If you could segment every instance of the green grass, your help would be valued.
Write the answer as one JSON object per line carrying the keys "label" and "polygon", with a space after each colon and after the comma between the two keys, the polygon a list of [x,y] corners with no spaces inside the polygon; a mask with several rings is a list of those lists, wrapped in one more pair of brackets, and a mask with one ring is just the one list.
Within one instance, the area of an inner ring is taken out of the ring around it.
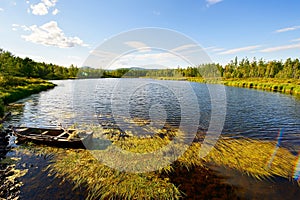
{"label": "green grass", "polygon": [[250,88],[270,91],[277,92],[286,93],[284,94],[300,95],[300,80],[296,79],[288,79],[266,78],[251,78],[239,79],[235,78],[231,79],[215,79],[196,77],[190,77],[178,78],[174,77],[170,78],[166,77],[161,77],[158,79],[165,80],[184,80],[192,82],[204,83],[217,84],[223,84],[227,86]]}
{"label": "green grass", "polygon": [[[188,173],[189,169],[203,169],[204,173],[211,163],[222,166],[238,170],[243,173],[258,179],[269,178],[273,176],[278,176],[292,180],[294,164],[297,159],[288,149],[282,148],[278,148],[275,155],[276,142],[248,139],[244,138],[236,139],[231,139],[222,137],[206,157],[200,159],[199,154],[201,147],[201,143],[193,143],[189,146],[179,144],[175,144],[174,149],[183,148],[187,150],[174,162],[159,168],[154,172],[133,173],[122,171],[109,167],[104,163],[96,159],[95,152],[86,150],[56,149],[56,148],[32,146],[33,150],[39,153],[54,155],[52,164],[49,166],[50,174],[54,174],[58,177],[67,179],[73,181],[76,187],[86,186],[88,192],[88,199],[180,199],[184,194],[180,189],[180,185],[175,185],[172,180],[168,175],[174,172],[179,172],[186,168]],[[170,143],[170,138],[166,137],[163,139],[155,136],[139,138],[131,135],[129,138],[117,140],[115,137],[110,140],[113,145],[104,150],[95,150],[100,154],[106,151],[106,157],[109,157],[115,165],[124,164],[133,164],[136,168],[140,162],[137,156],[138,164],[134,160],[129,160],[123,159],[116,154],[112,153],[108,156],[107,151],[115,146],[129,152],[137,153],[144,155],[150,152],[155,152],[157,149]],[[159,162],[169,161],[174,154],[165,153],[163,158]],[[143,165],[150,165],[156,162],[155,160],[145,160]],[[181,174],[183,182],[189,182],[187,174]],[[110,138],[108,134],[103,134],[102,137]],[[275,159],[271,162],[273,154]],[[157,154],[162,153],[157,150]]]}
{"label": "green grass", "polygon": [[0,99],[2,99],[5,105],[6,104],[11,103],[18,100],[39,92],[44,91],[48,89],[53,88],[55,85],[51,83],[40,83],[36,84],[29,84],[25,86],[18,86],[7,89],[0,88]]}
{"label": "green grass", "polygon": [[228,86],[232,86],[250,88],[265,90],[284,93],[289,94],[296,95],[300,95],[300,80],[292,79],[286,79],[266,78],[251,78],[247,79],[226,79],[222,81],[223,84]]}
{"label": "green grass", "polygon": [[28,79],[17,77],[6,77],[0,76],[0,116],[3,116],[5,111],[5,105],[14,102],[18,100],[29,96],[32,94],[38,93],[55,87],[55,84],[39,79]]}

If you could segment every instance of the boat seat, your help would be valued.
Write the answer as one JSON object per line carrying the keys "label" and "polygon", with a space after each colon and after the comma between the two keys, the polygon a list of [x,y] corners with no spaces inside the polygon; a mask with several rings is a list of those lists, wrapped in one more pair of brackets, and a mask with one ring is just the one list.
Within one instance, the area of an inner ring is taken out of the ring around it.
{"label": "boat seat", "polygon": [[50,131],[45,131],[40,134],[43,135],[44,135],[48,133]]}
{"label": "boat seat", "polygon": [[19,128],[16,130],[21,131],[23,132],[28,130],[30,128]]}
{"label": "boat seat", "polygon": [[69,134],[68,132],[64,132],[62,133],[56,137],[61,137],[66,134],[70,135]]}

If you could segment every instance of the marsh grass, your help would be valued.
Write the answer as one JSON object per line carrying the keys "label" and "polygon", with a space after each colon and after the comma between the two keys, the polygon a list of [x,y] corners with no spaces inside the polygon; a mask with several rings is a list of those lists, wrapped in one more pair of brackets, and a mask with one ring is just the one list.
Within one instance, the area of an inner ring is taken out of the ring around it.
{"label": "marsh grass", "polygon": [[29,79],[17,77],[7,76],[4,77],[0,75],[0,117],[4,115],[5,109],[5,105],[14,102],[18,100],[29,96],[32,94],[47,90],[55,87],[55,84],[39,79]]}
{"label": "marsh grass", "polygon": [[30,84],[25,86],[21,86],[13,87],[8,89],[2,88],[0,88],[0,99],[2,99],[5,105],[6,104],[11,103],[23,98],[24,98],[32,94],[47,90],[48,89],[53,88],[55,85],[51,83],[39,83],[37,84]]}
{"label": "marsh grass", "polygon": [[98,198],[105,199],[142,199],[146,198],[153,199],[170,199],[170,197],[177,199],[181,196],[180,191],[171,183],[166,179],[161,179],[157,173],[127,173],[112,169],[101,163],[91,155],[89,151],[83,150],[78,152],[70,151],[66,152],[67,154],[59,158],[53,163],[51,172],[54,173],[60,177],[65,177],[72,180],[75,184],[75,187],[79,187],[82,185],[86,185],[89,191],[88,199],[94,199]]}
{"label": "marsh grass", "polygon": [[[204,173],[208,169],[210,164],[214,164],[238,170],[241,172],[259,179],[271,178],[273,176],[279,176],[285,178],[292,178],[293,174],[293,169],[296,158],[289,150],[281,147],[276,149],[276,142],[265,141],[243,138],[235,139],[222,137],[206,157],[200,159],[199,154],[201,148],[201,144],[195,142],[188,146],[177,144],[173,146],[175,150],[178,148],[186,148],[184,153],[179,156],[177,160],[156,170],[142,173],[132,173],[109,167],[104,163],[98,160],[91,150],[81,150],[61,149],[46,147],[31,146],[31,150],[36,153],[49,154],[53,155],[52,164],[49,166],[50,174],[73,181],[76,187],[86,186],[88,193],[87,199],[178,199],[184,196],[178,184],[174,184],[168,175],[183,171],[187,173],[191,170],[196,168]],[[141,138],[134,136],[130,136],[129,138],[117,140],[116,138],[109,140],[111,144],[108,149],[115,146],[129,152],[143,154],[151,152],[155,152],[162,153],[158,149],[170,143],[170,139],[167,137],[163,138],[154,136]],[[126,162],[112,153],[110,160],[116,165]],[[152,163],[146,160],[142,161],[134,162],[135,157],[128,161],[133,165],[138,165],[142,162],[147,165]],[[171,161],[176,153],[166,153],[163,161]],[[190,181],[187,174],[181,174],[183,181]],[[95,150],[100,152],[107,151],[107,149],[102,150]],[[107,138],[107,135],[102,136]]]}
{"label": "marsh grass", "polygon": [[276,148],[276,142],[264,141],[257,140],[244,138],[242,139],[226,139],[224,138],[218,142],[214,148],[210,153],[204,160],[207,162],[211,162],[215,163],[219,165],[224,165],[236,169],[254,177],[260,179],[272,176],[278,176],[286,178],[290,178],[293,174],[294,162],[296,158],[288,149],[282,148]]}
{"label": "marsh grass", "polygon": [[213,78],[191,77],[187,77],[183,79],[178,79],[175,77],[171,78],[173,79],[167,79],[161,78],[161,80],[184,80],[192,82],[204,83],[215,84],[223,84],[227,86],[250,88],[271,91],[278,92],[295,95],[300,95],[300,81],[296,79],[288,79],[266,78],[240,78],[242,79],[236,78],[227,79],[223,78]]}
{"label": "marsh grass", "polygon": [[300,82],[299,80],[291,79],[286,79],[266,78],[250,78],[248,79],[224,79],[222,82],[224,85],[241,87],[258,89],[271,91],[285,93],[287,94],[300,95]]}

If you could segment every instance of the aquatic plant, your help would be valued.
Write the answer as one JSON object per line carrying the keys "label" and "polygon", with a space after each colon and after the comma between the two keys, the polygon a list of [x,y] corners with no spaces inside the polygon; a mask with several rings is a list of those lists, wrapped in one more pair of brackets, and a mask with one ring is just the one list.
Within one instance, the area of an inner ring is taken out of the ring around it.
{"label": "aquatic plant", "polygon": [[[196,168],[203,169],[208,169],[211,164],[223,166],[238,170],[242,172],[258,179],[269,178],[273,176],[278,176],[286,178],[293,178],[294,162],[297,158],[287,149],[275,146],[277,142],[257,140],[245,138],[234,139],[222,137],[206,157],[199,157],[199,153],[201,149],[201,143],[195,142],[188,146],[177,144],[174,149],[186,148],[184,153],[178,157],[176,161],[152,171],[141,173],[132,173],[109,167],[95,156],[95,152],[87,150],[55,149],[57,148],[30,146],[37,152],[54,155],[52,164],[49,166],[50,174],[54,174],[59,177],[74,181],[75,187],[86,186],[89,192],[88,199],[113,199],[117,198],[126,199],[180,199],[184,194],[180,191],[179,186],[174,184],[168,175],[185,169],[188,171]],[[159,153],[163,152],[157,150],[171,142],[169,137],[160,137],[154,136],[141,138],[134,136],[124,138],[113,137],[108,146],[104,150],[99,149],[95,150],[99,153],[106,151],[115,146],[129,152],[143,154],[156,151]],[[168,153],[159,162],[168,162],[178,155],[175,152]],[[115,165],[124,164],[122,158],[118,157],[114,154],[110,154],[111,160]],[[140,161],[135,162],[133,157],[129,162],[137,168]],[[143,164],[150,165],[155,162],[145,160]],[[101,138],[109,137],[106,133]],[[111,133],[116,130],[110,130]]]}

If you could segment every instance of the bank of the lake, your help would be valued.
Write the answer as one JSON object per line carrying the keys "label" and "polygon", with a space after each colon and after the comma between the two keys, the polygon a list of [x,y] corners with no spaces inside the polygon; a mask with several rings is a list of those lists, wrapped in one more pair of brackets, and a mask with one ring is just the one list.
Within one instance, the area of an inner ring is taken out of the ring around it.
{"label": "bank of the lake", "polygon": [[[189,77],[182,79],[183,78],[178,78],[168,79],[168,80],[185,80],[193,82],[206,83],[212,83],[223,84],[227,86],[250,88],[269,91],[277,92],[294,95],[300,95],[300,80],[296,79],[287,79],[265,78],[250,78],[242,79],[244,78],[238,79],[239,78],[229,79],[206,79],[198,77]],[[167,80],[167,79],[168,78],[160,78],[163,80]]]}
{"label": "bank of the lake", "polygon": [[7,80],[11,82],[4,84],[0,85],[0,114],[1,118],[4,114],[5,110],[5,105],[16,101],[29,96],[36,93],[50,89],[54,88],[55,84],[52,83],[41,79],[32,79],[18,78],[14,78],[11,80]]}
{"label": "bank of the lake", "polygon": [[10,160],[5,158],[7,153],[10,149],[9,145],[8,136],[9,130],[4,130],[1,124],[10,116],[8,112],[5,115],[6,110],[5,106],[11,103],[36,93],[50,89],[55,87],[55,84],[44,80],[38,79],[30,79],[14,77],[5,77],[5,79],[2,77],[0,88],[0,176],[1,178],[0,199],[11,199],[18,198],[19,193],[20,193],[19,189],[22,184],[18,181],[18,177],[22,176],[26,173],[15,168],[15,164],[11,163]]}

